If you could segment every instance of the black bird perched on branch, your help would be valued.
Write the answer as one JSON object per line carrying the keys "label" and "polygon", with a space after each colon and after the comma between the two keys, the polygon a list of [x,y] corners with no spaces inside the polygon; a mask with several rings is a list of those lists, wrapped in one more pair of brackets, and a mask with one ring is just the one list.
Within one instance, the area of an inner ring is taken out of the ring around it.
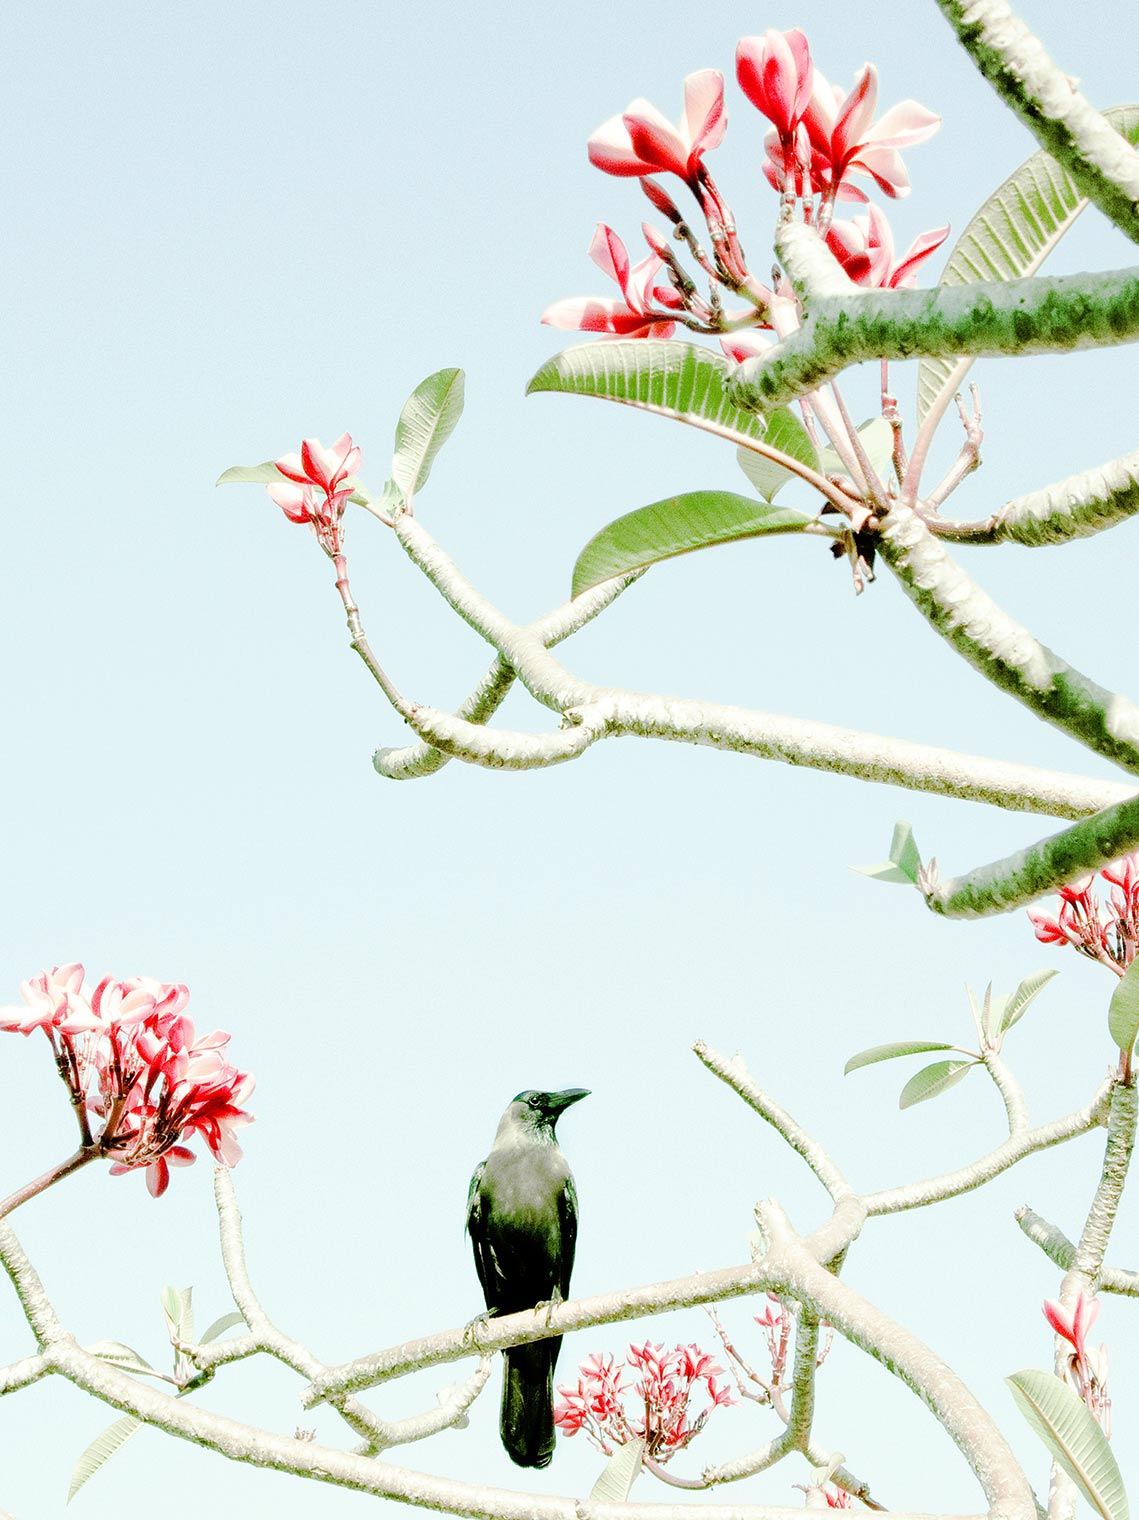
{"label": "black bird perched on branch", "polygon": [[[474,1173],[470,1185],[466,1226],[472,1240],[476,1267],[489,1313],[502,1316],[568,1297],[577,1234],[578,1206],[572,1175],[554,1134],[557,1121],[563,1110],[589,1094],[581,1088],[557,1092],[523,1091],[508,1105],[501,1119],[490,1154]],[[540,1468],[549,1464],[554,1449],[553,1378],[561,1336],[506,1349],[500,1428],[504,1448],[517,1466]]]}

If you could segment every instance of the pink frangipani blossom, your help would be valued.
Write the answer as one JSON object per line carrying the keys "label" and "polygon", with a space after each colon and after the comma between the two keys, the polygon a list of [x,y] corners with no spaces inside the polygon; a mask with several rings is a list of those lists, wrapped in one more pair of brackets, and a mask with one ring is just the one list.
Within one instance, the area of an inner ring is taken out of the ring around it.
{"label": "pink frangipani blossom", "polygon": [[859,215],[850,220],[834,220],[827,231],[826,242],[850,279],[857,284],[874,288],[902,288],[914,285],[919,266],[942,246],[949,233],[949,225],[919,234],[900,260],[895,261],[893,232],[886,216],[876,205],[869,205],[866,215]]}
{"label": "pink frangipani blossom", "polygon": [[845,199],[866,200],[862,191],[845,183],[848,175],[856,173],[869,176],[888,197],[898,198],[909,193],[910,183],[898,150],[924,141],[937,130],[941,118],[911,99],[892,106],[876,124],[873,120],[878,88],[877,69],[867,64],[848,95],[832,85],[815,69],[810,100],[802,118],[811,147],[811,173],[816,188]]}
{"label": "pink frangipani blossom", "polygon": [[21,984],[26,1008],[0,1010],[0,1029],[25,1033],[40,1027],[49,1038],[60,1074],[67,1085],[83,1131],[82,1153],[110,1158],[114,1174],[145,1168],[149,1190],[158,1197],[168,1186],[170,1165],[190,1165],[194,1154],[181,1142],[198,1133],[216,1159],[231,1166],[242,1156],[235,1132],[253,1119],[244,1106],[254,1088],[253,1078],[230,1065],[223,1054],[231,1036],[221,1030],[199,1035],[185,1011],[190,995],[185,985],[143,977],[123,979],[105,977],[90,992],[80,962],[47,970]]}
{"label": "pink frangipani blossom", "polygon": [[327,494],[334,494],[359,466],[362,452],[354,445],[350,434],[345,432],[327,449],[316,437],[303,440],[300,452],[287,454],[276,460],[276,467],[285,478],[298,484],[311,484]]}
{"label": "pink frangipani blossom", "polygon": [[[627,1363],[618,1363],[611,1354],[590,1356],[580,1368],[577,1385],[559,1385],[554,1421],[567,1436],[584,1430],[591,1441],[606,1454],[634,1439],[644,1438],[646,1455],[663,1464],[697,1436],[714,1408],[736,1402],[726,1385],[716,1383],[724,1371],[697,1345],[679,1345],[671,1349],[649,1341],[628,1347]],[[692,1401],[699,1395],[706,1406],[696,1411]]]}
{"label": "pink frangipani blossom", "polygon": [[1095,892],[1095,875],[1086,875],[1056,889],[1060,901],[1058,914],[1027,910],[1036,938],[1046,944],[1068,945],[1121,976],[1131,964],[1139,947],[1139,851],[1120,858],[1104,867],[1100,875],[1110,888],[1105,902]]}
{"label": "pink frangipani blossom", "polygon": [[769,29],[762,37],[750,36],[739,39],[736,55],[737,79],[742,90],[752,104],[771,121],[781,141],[786,143],[792,139],[811,97],[813,69],[807,38],[798,28],[783,32]]}
{"label": "pink frangipani blossom", "polygon": [[629,104],[625,112],[608,119],[591,136],[587,147],[592,165],[611,175],[643,177],[658,172],[672,172],[691,184],[695,183],[703,153],[720,145],[726,128],[722,75],[716,70],[702,70],[687,76],[684,82],[684,113],[679,127],[673,125],[648,101],[640,97]]}
{"label": "pink frangipani blossom", "polygon": [[270,497],[292,522],[309,526],[326,553],[335,559],[343,550],[343,514],[353,490],[352,478],[361,461],[361,450],[354,444],[350,434],[345,432],[327,449],[316,437],[303,440],[300,452],[283,455],[274,462],[284,481],[266,486]]}
{"label": "pink frangipani blossom", "polygon": [[1043,1306],[1044,1315],[1055,1332],[1072,1345],[1077,1355],[1082,1358],[1086,1353],[1086,1335],[1098,1316],[1099,1304],[1098,1299],[1080,1291],[1071,1310],[1057,1300],[1045,1299]]}
{"label": "pink frangipani blossom", "polygon": [[1057,1300],[1046,1299],[1042,1306],[1045,1317],[1055,1333],[1072,1347],[1064,1369],[1066,1380],[1100,1424],[1109,1439],[1111,1432],[1111,1401],[1107,1392],[1108,1352],[1105,1344],[1096,1349],[1087,1346],[1086,1338],[1099,1313],[1099,1300],[1081,1290],[1070,1308]]}
{"label": "pink frangipani blossom", "polygon": [[553,303],[542,314],[542,323],[564,329],[575,329],[627,337],[669,337],[675,323],[668,314],[667,303],[675,303],[674,292],[661,287],[653,287],[652,282],[662,266],[662,259],[654,252],[632,267],[625,246],[611,227],[598,223],[588,254],[593,262],[619,285],[623,299],[588,296],[569,298]]}
{"label": "pink frangipani blossom", "polygon": [[66,1025],[68,1034],[98,1027],[100,1021],[91,1006],[92,993],[84,981],[84,967],[79,963],[68,963],[41,972],[23,981],[20,988],[25,1007],[11,1007],[0,1009],[0,1031],[30,1033],[37,1029],[49,1033]]}

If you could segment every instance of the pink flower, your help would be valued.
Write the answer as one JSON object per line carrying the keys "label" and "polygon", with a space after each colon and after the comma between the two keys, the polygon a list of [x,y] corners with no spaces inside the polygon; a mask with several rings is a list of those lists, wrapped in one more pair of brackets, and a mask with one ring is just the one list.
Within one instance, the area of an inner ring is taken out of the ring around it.
{"label": "pink flower", "polygon": [[[648,1342],[628,1347],[627,1365],[641,1375],[635,1383],[624,1381],[625,1364],[617,1363],[611,1355],[592,1355],[581,1367],[577,1387],[559,1386],[559,1402],[555,1407],[555,1423],[569,1436],[584,1430],[592,1443],[606,1454],[633,1439],[644,1438],[648,1455],[663,1463],[694,1440],[714,1408],[736,1402],[725,1387],[718,1387],[715,1380],[723,1370],[695,1344],[666,1349],[664,1345]],[[701,1394],[705,1406],[697,1411],[692,1399]],[[628,1410],[621,1399],[626,1391],[633,1395]]]}
{"label": "pink flower", "polygon": [[826,236],[827,245],[855,284],[877,288],[901,288],[915,284],[917,268],[938,249],[949,235],[949,226],[924,232],[915,240],[900,261],[895,262],[893,233],[886,215],[875,205],[869,205],[867,215],[832,222]]}
{"label": "pink flower", "polygon": [[784,32],[769,29],[762,37],[750,36],[740,39],[736,52],[737,80],[748,100],[772,122],[781,141],[787,142],[793,137],[811,96],[813,69],[807,39],[801,31],[794,29]]}
{"label": "pink flower", "polygon": [[334,494],[349,476],[358,468],[362,452],[355,446],[349,433],[345,432],[327,449],[315,438],[303,440],[300,453],[286,454],[276,461],[276,467],[286,479],[302,485],[312,484],[328,495]]}
{"label": "pink flower", "polygon": [[1035,936],[1041,943],[1049,943],[1068,944],[1068,937],[1058,921],[1045,914],[1028,911],[1028,915],[1034,927]]}
{"label": "pink flower", "polygon": [[811,156],[810,171],[815,188],[848,199],[866,200],[863,192],[843,182],[850,173],[869,175],[884,193],[894,199],[908,194],[910,184],[898,150],[924,141],[936,131],[941,118],[910,99],[891,107],[876,124],[872,120],[877,99],[877,72],[871,64],[864,67],[849,95],[834,87],[815,69],[810,101],[802,118],[810,142]]}
{"label": "pink flower", "polygon": [[19,1032],[26,1035],[40,1028],[46,1033],[63,1028],[70,1035],[98,1027],[99,1021],[91,1006],[91,994],[84,982],[84,969],[81,963],[68,963],[42,972],[20,983],[25,1007],[0,1009],[0,1031]]}
{"label": "pink flower", "polygon": [[1081,1290],[1073,1307],[1069,1309],[1057,1300],[1045,1299],[1042,1311],[1054,1331],[1073,1346],[1078,1357],[1082,1360],[1086,1354],[1086,1335],[1098,1316],[1099,1310],[1098,1298],[1088,1296]]}
{"label": "pink flower", "polygon": [[[253,1119],[244,1106],[253,1090],[253,1078],[230,1065],[223,1054],[230,1037],[224,1030],[198,1035],[185,1010],[190,995],[184,984],[166,984],[151,978],[102,979],[92,993],[84,985],[82,964],[74,963],[43,972],[22,984],[26,1008],[2,1011],[0,1028],[28,1033],[38,1027],[48,1035],[59,1070],[82,1122],[83,1148],[111,1158],[113,1174],[144,1168],[151,1193],[159,1197],[168,1186],[170,1166],[189,1165],[194,1155],[180,1142],[199,1134],[217,1160],[233,1166],[242,1156],[235,1132]],[[90,1122],[102,1120],[101,1132]]]}
{"label": "pink flower", "polygon": [[342,550],[343,534],[342,517],[353,490],[351,478],[360,465],[361,451],[353,442],[350,434],[345,432],[328,449],[316,438],[303,440],[300,453],[288,453],[276,461],[276,468],[288,483],[267,485],[268,494],[292,522],[309,525],[326,553],[335,558]]}
{"label": "pink flower", "polygon": [[1102,868],[1101,875],[1109,882],[1119,887],[1128,898],[1134,897],[1139,890],[1139,853],[1131,853]]}
{"label": "pink flower", "polygon": [[157,1000],[153,992],[144,986],[141,979],[118,981],[106,977],[97,985],[90,1003],[94,1012],[105,1025],[112,1024],[126,1026],[140,1022],[154,1012]]}
{"label": "pink flower", "polygon": [[585,296],[565,299],[554,303],[543,312],[541,322],[563,329],[577,329],[629,337],[665,338],[671,335],[675,324],[666,307],[676,304],[675,292],[651,284],[662,264],[661,258],[654,252],[632,268],[623,241],[607,226],[599,222],[589,249],[590,258],[605,273],[616,281],[624,299]]}
{"label": "pink flower", "polygon": [[726,356],[738,363],[760,356],[770,348],[774,340],[767,335],[753,328],[722,336],[719,340],[721,348]]}
{"label": "pink flower", "polygon": [[691,184],[697,180],[703,153],[719,145],[726,129],[722,75],[716,70],[704,70],[688,75],[684,82],[685,111],[679,127],[675,127],[644,98],[635,99],[623,113],[609,119],[592,134],[587,147],[591,164],[612,175],[641,177],[658,172],[672,172]]}
{"label": "pink flower", "polygon": [[1105,1344],[1096,1349],[1087,1346],[1085,1337],[1098,1316],[1099,1304],[1097,1299],[1081,1291],[1071,1309],[1056,1300],[1044,1300],[1043,1311],[1053,1330],[1073,1347],[1065,1368],[1065,1378],[1100,1424],[1109,1439],[1111,1432],[1111,1402],[1107,1392],[1108,1354]]}
{"label": "pink flower", "polygon": [[1057,889],[1060,905],[1056,916],[1029,910],[1029,916],[1037,939],[1044,943],[1069,944],[1080,953],[1104,965],[1120,976],[1131,965],[1139,948],[1139,853],[1122,857],[1105,867],[1101,874],[1111,890],[1105,903],[1095,893],[1095,877],[1087,874]]}
{"label": "pink flower", "polygon": [[837,1509],[854,1507],[854,1502],[850,1493],[833,1485],[827,1485],[824,1491],[826,1502],[826,1506]]}

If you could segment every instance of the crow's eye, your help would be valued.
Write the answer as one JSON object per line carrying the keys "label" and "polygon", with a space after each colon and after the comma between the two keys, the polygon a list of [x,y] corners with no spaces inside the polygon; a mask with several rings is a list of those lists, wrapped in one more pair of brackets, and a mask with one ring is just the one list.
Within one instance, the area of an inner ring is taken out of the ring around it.
{"label": "crow's eye", "polygon": [[528,1102],[531,1109],[537,1110],[541,1108],[541,1099],[539,1094],[532,1094],[529,1099]]}

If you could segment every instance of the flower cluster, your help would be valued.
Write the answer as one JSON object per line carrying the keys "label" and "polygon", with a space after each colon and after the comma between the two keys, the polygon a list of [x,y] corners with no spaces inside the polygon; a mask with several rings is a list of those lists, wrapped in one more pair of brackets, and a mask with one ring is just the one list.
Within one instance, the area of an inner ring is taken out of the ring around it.
{"label": "flower cluster", "polygon": [[[559,1385],[554,1415],[556,1425],[568,1436],[583,1431],[605,1455],[634,1439],[645,1439],[645,1457],[662,1464],[690,1444],[704,1426],[713,1408],[735,1403],[726,1385],[716,1383],[724,1371],[694,1343],[670,1348],[648,1342],[629,1347],[627,1362],[617,1362],[612,1355],[592,1355],[580,1366],[577,1385]],[[694,1413],[692,1401],[698,1397],[707,1404]],[[631,1409],[626,1409],[624,1395],[631,1395]]]}
{"label": "flower cluster", "polygon": [[350,433],[345,432],[327,449],[315,438],[303,440],[300,453],[288,453],[274,462],[285,483],[267,485],[268,494],[292,522],[308,525],[327,554],[335,559],[343,550],[343,514],[354,488],[354,475],[360,464],[361,450],[354,445]]}
{"label": "flower cluster", "polygon": [[1106,1345],[1101,1344],[1097,1350],[1087,1347],[1086,1337],[1099,1312],[1098,1300],[1080,1292],[1071,1310],[1056,1300],[1044,1300],[1043,1312],[1054,1332],[1073,1347],[1064,1370],[1067,1381],[1099,1423],[1109,1439],[1111,1434],[1111,1402],[1107,1395],[1108,1354]]}
{"label": "flower cluster", "polygon": [[46,1035],[79,1120],[83,1150],[111,1158],[113,1174],[145,1168],[148,1188],[156,1198],[167,1189],[170,1165],[188,1165],[195,1157],[181,1141],[199,1134],[216,1159],[233,1166],[242,1154],[233,1131],[253,1119],[242,1107],[253,1089],[253,1078],[228,1064],[223,1053],[230,1036],[221,1030],[198,1037],[185,1009],[190,996],[187,987],[143,977],[117,981],[107,976],[91,990],[80,963],[70,963],[44,971],[20,984],[24,1006],[0,1009],[0,1030],[28,1034],[40,1029]]}
{"label": "flower cluster", "polygon": [[1109,887],[1105,901],[1101,901],[1094,891],[1095,875],[1088,875],[1058,890],[1060,901],[1057,916],[1029,911],[1037,939],[1046,944],[1071,945],[1082,954],[1105,965],[1121,976],[1134,960],[1139,941],[1139,852],[1122,857],[1104,868],[1100,874]]}
{"label": "flower cluster", "polygon": [[[779,326],[775,313],[786,294],[757,280],[749,270],[731,210],[708,169],[704,156],[721,144],[727,125],[723,75],[704,69],[685,78],[683,119],[675,126],[649,101],[639,98],[596,130],[587,144],[590,162],[607,174],[637,178],[652,207],[672,224],[672,239],[684,245],[709,282],[709,295],[702,295],[660,228],[641,224],[650,254],[634,266],[622,241],[610,227],[598,224],[589,256],[619,287],[620,297],[577,297],[553,303],[541,317],[548,325],[625,337],[669,337],[678,322],[696,332],[727,334],[746,328]],[[927,139],[941,119],[914,101],[903,101],[874,121],[878,84],[876,70],[867,64],[848,93],[830,85],[814,65],[806,37],[796,29],[740,39],[736,55],[737,80],[746,98],[773,124],[765,140],[764,175],[781,196],[780,218],[789,221],[796,214],[827,236],[828,245],[853,282],[888,289],[913,283],[918,266],[944,242],[948,226],[922,234],[901,258],[895,260],[893,234],[878,207],[851,221],[832,222],[834,205],[839,200],[867,201],[855,178],[866,178],[891,199],[907,195],[910,185],[899,150]],[[673,175],[692,194],[707,228],[709,249],[700,245],[686,215],[656,175]],[[748,304],[726,312],[720,288]],[[784,327],[798,325],[784,314]]]}

